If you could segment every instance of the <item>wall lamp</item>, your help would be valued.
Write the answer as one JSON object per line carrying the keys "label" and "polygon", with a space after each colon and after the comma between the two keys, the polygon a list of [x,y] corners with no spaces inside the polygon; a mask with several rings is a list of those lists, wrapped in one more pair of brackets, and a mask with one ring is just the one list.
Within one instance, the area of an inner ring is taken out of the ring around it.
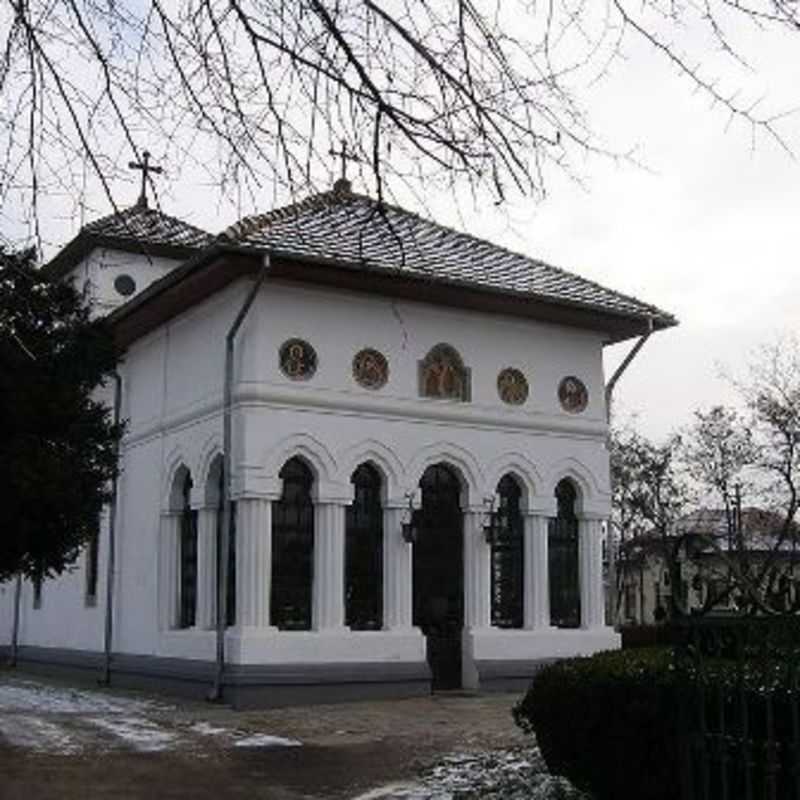
{"label": "wall lamp", "polygon": [[405,518],[401,524],[401,532],[403,540],[408,544],[412,544],[416,542],[418,537],[418,529],[415,520],[415,492],[408,492],[405,496],[408,501],[408,507]]}
{"label": "wall lamp", "polygon": [[483,503],[487,510],[484,513],[483,526],[483,530],[486,541],[490,545],[496,543],[497,533],[497,521],[498,513],[497,508],[498,504],[497,499],[497,495],[493,494],[485,497]]}

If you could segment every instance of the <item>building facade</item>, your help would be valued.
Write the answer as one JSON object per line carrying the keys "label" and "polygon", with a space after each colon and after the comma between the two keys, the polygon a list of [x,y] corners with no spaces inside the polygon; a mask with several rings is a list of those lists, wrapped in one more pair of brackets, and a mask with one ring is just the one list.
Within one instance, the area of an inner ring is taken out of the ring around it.
{"label": "building facade", "polygon": [[[602,350],[604,345],[675,323],[665,312],[541,264],[340,188],[296,206],[243,221],[212,241],[198,231],[180,262],[139,234],[145,253],[115,250],[103,279],[103,305],[126,354],[120,367],[122,417],[127,420],[116,506],[110,656],[112,679],[206,693],[216,673],[218,600],[225,591],[224,682],[226,696],[239,705],[409,694],[437,688],[491,688],[523,684],[541,662],[618,646],[619,639],[605,620],[601,549],[610,503]],[[39,588],[23,585],[16,629],[20,662],[97,669],[104,653],[109,525],[104,519],[100,537],[70,573]],[[230,480],[226,482],[223,427],[227,340],[232,350]],[[225,490],[234,507],[227,585],[222,588],[220,562]],[[85,254],[56,262],[62,275],[85,275],[99,248],[84,244]],[[0,589],[0,636],[10,640],[13,623],[13,586]],[[101,243],[110,250],[129,234],[125,228]],[[235,337],[231,325],[251,299]]]}

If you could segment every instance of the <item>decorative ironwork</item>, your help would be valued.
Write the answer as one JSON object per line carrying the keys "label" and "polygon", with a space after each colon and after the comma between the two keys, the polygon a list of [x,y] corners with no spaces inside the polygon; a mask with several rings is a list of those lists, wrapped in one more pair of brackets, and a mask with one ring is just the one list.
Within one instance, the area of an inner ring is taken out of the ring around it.
{"label": "decorative ironwork", "polygon": [[422,495],[421,508],[415,512],[415,524],[419,532],[413,552],[413,622],[420,627],[427,638],[427,656],[432,671],[434,688],[456,688],[461,686],[461,635],[463,624],[463,536],[460,503],[460,484],[454,472],[444,464],[437,464],[426,469],[420,484]]}
{"label": "decorative ironwork", "polygon": [[197,580],[197,512],[192,509],[190,503],[190,494],[193,483],[190,476],[187,472],[183,485],[183,505],[180,523],[180,545],[179,628],[185,628],[194,627],[196,620]]}
{"label": "decorative ironwork", "polygon": [[308,630],[311,626],[311,611],[314,535],[314,517],[311,491],[313,484],[313,475],[303,461],[294,457],[286,463],[280,473],[283,483],[283,492],[280,500],[272,504],[272,563],[271,624],[283,630]]}
{"label": "decorative ironwork", "polygon": [[574,376],[568,376],[563,379],[560,384],[558,390],[558,397],[563,409],[570,413],[580,413],[584,411],[588,404],[588,391],[584,383],[578,378]]}
{"label": "decorative ironwork", "polygon": [[281,347],[279,353],[279,360],[281,371],[289,378],[293,380],[306,380],[312,377],[316,371],[317,365],[317,356],[313,347],[306,341],[299,339],[288,339]]}
{"label": "decorative ironwork", "polygon": [[498,393],[502,401],[511,405],[521,405],[525,403],[529,395],[529,386],[526,377],[520,370],[513,368],[505,368],[498,374],[497,385]]}
{"label": "decorative ironwork", "polygon": [[464,401],[468,401],[470,396],[469,383],[469,371],[465,368],[461,357],[453,347],[447,344],[437,344],[420,363],[419,370],[419,376],[420,394],[425,397],[457,399]]}
{"label": "decorative ironwork", "polygon": [[501,628],[521,628],[523,624],[523,594],[524,590],[523,555],[523,517],[521,511],[521,489],[513,477],[506,475],[499,481],[497,494],[499,499],[498,507],[494,517],[494,534],[491,547],[491,614],[492,624]]}
{"label": "decorative ironwork", "polygon": [[551,624],[557,627],[567,628],[580,627],[580,603],[578,546],[578,521],[575,511],[577,496],[574,486],[568,479],[563,479],[556,488],[557,516],[550,520],[548,536],[548,558]]}
{"label": "decorative ironwork", "polygon": [[382,388],[387,383],[389,370],[387,360],[383,354],[376,350],[369,348],[365,348],[358,352],[353,359],[352,372],[357,383],[365,388],[375,390]]}
{"label": "decorative ironwork", "polygon": [[146,189],[148,180],[152,182],[149,173],[158,174],[163,174],[163,168],[159,166],[151,165],[150,160],[151,155],[146,149],[142,154],[142,162],[137,162],[133,161],[129,163],[129,168],[133,170],[141,171],[142,175],[140,194],[138,199],[136,205],[147,209],[148,205]]}
{"label": "decorative ironwork", "polygon": [[375,468],[368,464],[362,464],[356,470],[351,479],[354,486],[354,501],[346,510],[345,563],[345,622],[352,630],[379,630],[382,626],[383,544],[383,511],[381,501],[381,476]]}

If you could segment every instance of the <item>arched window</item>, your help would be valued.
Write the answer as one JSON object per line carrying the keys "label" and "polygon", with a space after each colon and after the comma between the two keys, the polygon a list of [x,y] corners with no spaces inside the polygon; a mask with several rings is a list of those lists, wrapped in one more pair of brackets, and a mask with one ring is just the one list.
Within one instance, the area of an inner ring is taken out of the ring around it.
{"label": "arched window", "polygon": [[550,520],[548,541],[550,601],[551,624],[557,627],[571,628],[580,626],[580,601],[578,555],[578,520],[575,509],[577,498],[575,487],[571,481],[564,479],[557,485],[555,493],[557,501],[557,516]]}
{"label": "arched window", "polygon": [[283,492],[280,500],[273,503],[272,518],[272,553],[271,624],[283,630],[307,630],[311,628],[311,609],[313,570],[314,526],[314,511],[311,495],[313,476],[310,470],[302,460],[295,457],[286,463],[280,473],[283,483]]}
{"label": "arched window", "polygon": [[197,512],[192,510],[190,500],[192,485],[191,475],[187,471],[182,485],[182,505],[180,525],[179,560],[180,569],[179,590],[179,614],[178,627],[183,628],[194,627],[196,620],[197,580]]}
{"label": "arched window", "polygon": [[[216,576],[220,574],[222,550],[222,540],[224,513],[224,472],[223,459],[221,455],[216,457],[209,474],[209,482],[213,481],[213,496],[216,506]],[[231,505],[231,526],[229,534],[229,542],[226,593],[226,626],[235,626],[236,612],[236,504],[232,500]],[[218,583],[214,588],[215,595],[219,588]]]}
{"label": "arched window", "polygon": [[523,593],[524,589],[523,564],[523,519],[521,511],[521,490],[516,480],[507,474],[500,481],[497,488],[498,505],[491,551],[491,617],[493,625],[502,628],[521,628],[523,624]]}
{"label": "arched window", "polygon": [[456,399],[466,401],[470,399],[469,370],[465,368],[461,357],[453,347],[447,344],[438,344],[430,350],[426,356],[419,364],[419,389],[421,396],[426,397]]}
{"label": "arched window", "polygon": [[354,486],[354,501],[346,511],[345,574],[345,623],[353,630],[379,630],[382,626],[382,562],[383,530],[381,496],[381,476],[375,468],[368,464],[361,464],[353,474],[351,480]]}

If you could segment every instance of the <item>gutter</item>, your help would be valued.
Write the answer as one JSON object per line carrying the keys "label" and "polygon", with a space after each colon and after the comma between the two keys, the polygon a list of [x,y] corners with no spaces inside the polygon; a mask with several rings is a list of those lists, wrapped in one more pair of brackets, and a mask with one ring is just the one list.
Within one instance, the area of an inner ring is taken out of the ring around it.
{"label": "gutter", "polygon": [[611,414],[611,408],[613,392],[616,384],[641,349],[654,331],[655,326],[653,317],[649,317],[647,323],[647,330],[640,337],[618,367],[607,384],[605,390],[606,421],[610,424]]}
{"label": "gutter", "polygon": [[225,636],[227,624],[227,599],[228,565],[230,549],[230,537],[232,526],[232,509],[231,494],[232,480],[231,469],[233,382],[234,376],[234,350],[235,338],[250,308],[270,269],[270,256],[267,252],[263,257],[261,269],[244,302],[226,335],[225,344],[223,431],[223,514],[217,575],[216,668],[214,684],[208,698],[212,701],[222,701],[223,695],[225,660]]}
{"label": "gutter", "polygon": [[[113,609],[116,541],[116,519],[118,492],[118,478],[120,449],[118,440],[116,447],[117,472],[112,481],[111,497],[109,503],[109,538],[106,583],[106,602],[104,628],[104,660],[103,675],[99,682],[103,685],[110,685],[112,643],[113,639]],[[121,412],[121,402],[122,378],[116,370],[113,374],[115,384],[114,407],[114,425],[119,426]]]}

